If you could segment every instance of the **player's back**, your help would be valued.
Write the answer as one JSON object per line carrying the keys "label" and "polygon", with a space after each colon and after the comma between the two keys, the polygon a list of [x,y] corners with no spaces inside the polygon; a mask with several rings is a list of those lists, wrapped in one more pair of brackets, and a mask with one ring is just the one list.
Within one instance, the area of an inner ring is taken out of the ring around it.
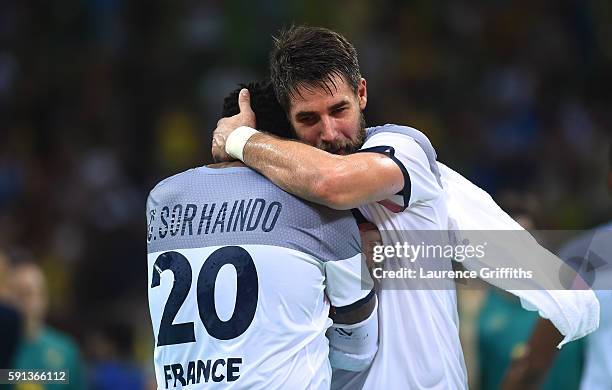
{"label": "player's back", "polygon": [[[325,297],[331,264],[360,264],[359,233],[350,213],[330,210],[298,199],[286,193],[255,172],[243,167],[216,169],[201,166],[160,182],[151,192],[147,203],[148,227],[148,267],[149,303],[156,345],[154,355],[158,388],[313,388],[328,388],[331,372],[328,360],[328,345],[324,334],[332,321],[328,318],[329,304]],[[334,292],[333,304],[351,303],[369,292]]]}

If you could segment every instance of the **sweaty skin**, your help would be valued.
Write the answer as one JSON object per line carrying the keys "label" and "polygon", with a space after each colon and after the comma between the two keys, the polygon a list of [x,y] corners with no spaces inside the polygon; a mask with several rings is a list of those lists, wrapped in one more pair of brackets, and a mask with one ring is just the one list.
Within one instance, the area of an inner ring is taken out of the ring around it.
{"label": "sweaty skin", "polygon": [[[344,79],[337,77],[332,89],[315,88],[311,89],[299,88],[289,113],[291,122],[298,136],[304,143],[277,138],[265,133],[259,133],[250,137],[243,150],[244,163],[258,171],[284,190],[304,199],[336,209],[349,209],[388,198],[401,190],[405,184],[401,170],[389,157],[376,153],[359,153],[348,155],[335,155],[312,146],[326,147],[338,154],[360,148],[361,113],[367,102],[366,84],[363,78],[356,94]],[[255,115],[251,109],[248,90],[244,89],[239,96],[240,113],[232,117],[220,119],[213,135],[212,153],[216,161],[227,161],[232,159],[225,151],[226,138],[239,126],[255,127]]]}

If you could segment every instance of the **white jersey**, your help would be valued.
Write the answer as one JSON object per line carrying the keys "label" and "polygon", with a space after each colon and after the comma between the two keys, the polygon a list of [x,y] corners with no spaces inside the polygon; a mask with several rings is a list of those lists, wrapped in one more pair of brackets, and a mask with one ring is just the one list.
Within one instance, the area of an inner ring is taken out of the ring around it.
{"label": "white jersey", "polygon": [[[333,371],[332,389],[467,389],[467,374],[459,338],[457,304],[454,283],[449,287],[441,289],[424,288],[416,289],[414,285],[403,285],[401,280],[382,279],[382,283],[378,286],[379,345],[378,352],[369,370],[359,373]],[[401,193],[386,201],[359,207],[362,214],[380,229],[384,244],[392,245],[397,242],[420,243],[419,232],[435,230],[448,230],[448,216],[443,194],[436,172],[435,153],[426,137],[414,129],[393,125],[387,125],[368,129],[366,141],[361,151],[383,153],[391,157],[400,167],[404,175],[405,187]],[[386,257],[384,268],[398,269],[395,259]],[[452,267],[449,260],[438,265],[449,271]]]}
{"label": "white jersey", "polygon": [[[603,390],[612,388],[612,353],[611,349],[612,343],[612,289],[608,286],[608,289],[594,291],[601,307],[600,327],[594,332],[587,336],[586,342],[585,361],[580,387],[581,390]],[[609,284],[612,279],[612,269],[602,270],[601,276],[606,273],[607,283]]]}
{"label": "white jersey", "polygon": [[148,227],[148,289],[150,312],[155,339],[154,360],[158,389],[234,388],[239,389],[326,389],[330,387],[331,369],[328,359],[329,348],[325,333],[331,322],[328,316],[330,304],[341,307],[357,304],[371,292],[372,284],[362,286],[362,262],[358,229],[350,213],[332,210],[300,200],[284,192],[250,169],[240,167],[217,169],[202,167],[185,172],[163,181],[152,190],[147,203]]}
{"label": "white jersey", "polygon": [[588,335],[586,339],[585,362],[580,386],[581,390],[603,390],[612,388],[612,249],[612,222],[587,232],[564,246],[559,252],[560,256],[582,272],[587,272],[586,280],[591,275],[590,284],[600,304],[600,321],[599,328],[594,332]]}

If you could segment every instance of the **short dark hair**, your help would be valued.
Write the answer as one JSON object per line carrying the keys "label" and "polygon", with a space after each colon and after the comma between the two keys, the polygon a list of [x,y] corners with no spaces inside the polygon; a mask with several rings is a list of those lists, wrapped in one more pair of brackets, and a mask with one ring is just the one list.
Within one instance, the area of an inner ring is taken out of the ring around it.
{"label": "short dark hair", "polygon": [[295,135],[285,113],[277,100],[272,86],[270,80],[262,80],[255,82],[251,82],[247,84],[239,84],[239,87],[231,92],[224,100],[222,112],[222,117],[227,117],[239,114],[238,96],[241,89],[245,88],[249,89],[251,106],[256,116],[257,129],[285,138],[295,138]]}
{"label": "short dark hair", "polygon": [[288,111],[290,104],[290,99],[295,96],[299,87],[312,88],[324,88],[331,92],[331,85],[337,87],[333,81],[333,76],[342,76],[349,84],[356,94],[361,77],[356,48],[344,37],[338,33],[323,27],[293,26],[286,30],[282,30],[277,37],[274,37],[274,45],[270,58],[270,73],[277,99],[283,108]]}

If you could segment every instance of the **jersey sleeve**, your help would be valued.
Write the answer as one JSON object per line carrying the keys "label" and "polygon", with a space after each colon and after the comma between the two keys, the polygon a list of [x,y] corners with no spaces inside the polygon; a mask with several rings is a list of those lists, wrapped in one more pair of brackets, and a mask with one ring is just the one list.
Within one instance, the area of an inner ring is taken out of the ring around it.
{"label": "jersey sleeve", "polygon": [[371,152],[384,154],[393,160],[398,166],[402,172],[404,177],[404,188],[392,197],[382,202],[392,203],[400,208],[393,211],[401,211],[412,206],[416,203],[430,200],[439,196],[441,189],[433,172],[431,171],[427,157],[423,150],[412,137],[403,134],[387,132],[381,132],[368,138],[359,152]]}
{"label": "jersey sleeve", "polygon": [[364,263],[362,263],[362,256],[357,254],[354,258],[330,262],[326,263],[325,269],[326,283],[326,292],[332,306],[336,307],[337,311],[349,311],[359,306],[368,301],[373,293],[373,289],[374,285]]}
{"label": "jersey sleeve", "polygon": [[[332,306],[336,307],[337,311],[347,311],[355,308],[368,301],[371,296],[374,285],[367,268],[361,250],[361,241],[357,225],[352,217],[348,213],[342,224],[335,223],[327,228],[339,229],[336,233],[342,233],[341,237],[335,234],[335,238],[345,242],[335,244],[346,247],[348,245],[354,249],[352,255],[344,258],[338,257],[326,260],[324,267],[326,282],[326,293]],[[329,232],[325,232],[320,236],[323,241]],[[342,252],[346,255],[346,249]]]}

